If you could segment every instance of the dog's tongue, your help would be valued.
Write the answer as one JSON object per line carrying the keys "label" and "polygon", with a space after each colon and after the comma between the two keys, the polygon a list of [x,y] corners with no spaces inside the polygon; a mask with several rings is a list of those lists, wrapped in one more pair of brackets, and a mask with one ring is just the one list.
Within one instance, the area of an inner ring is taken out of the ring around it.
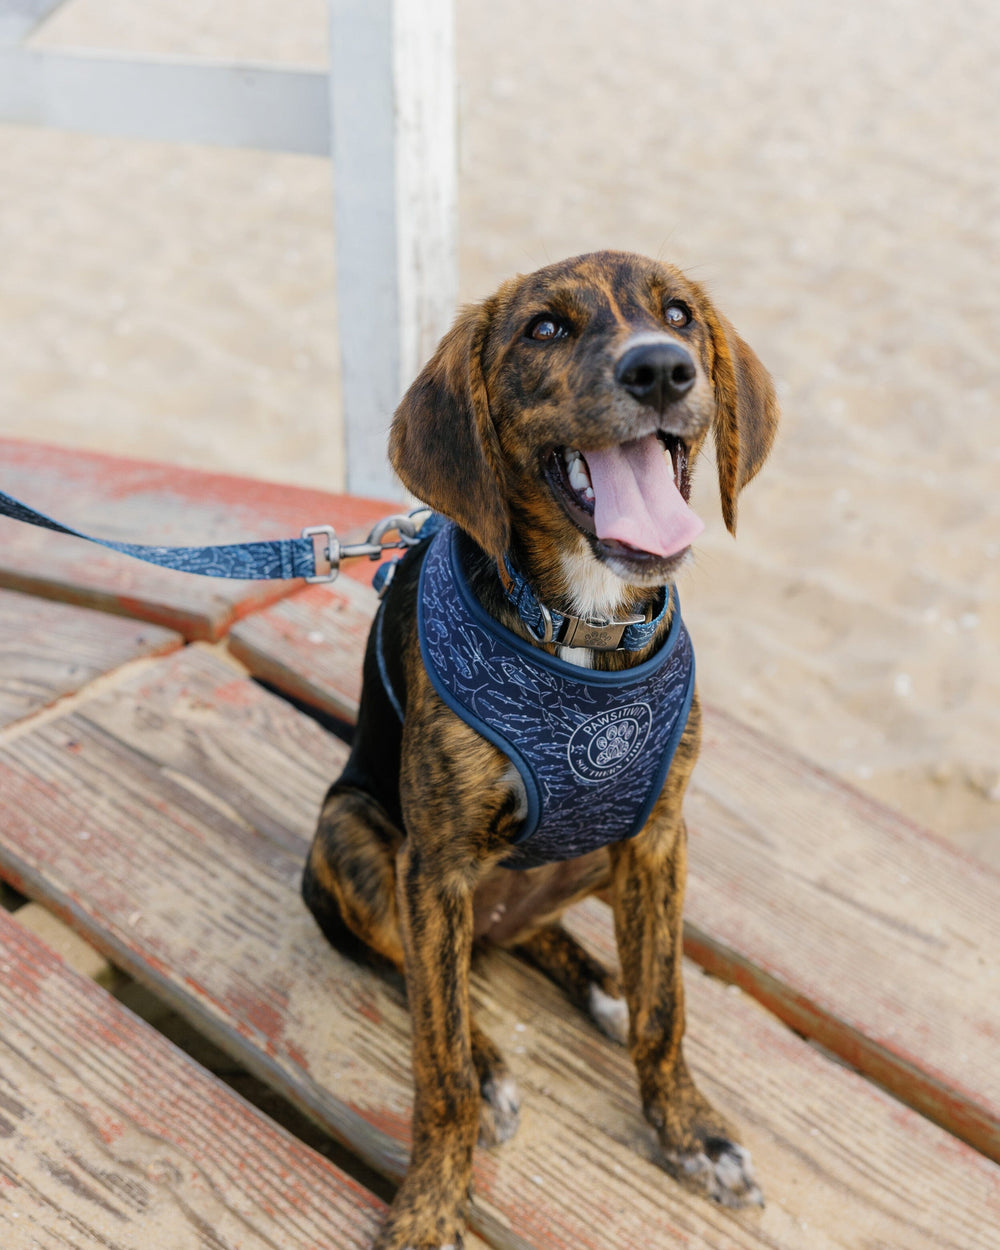
{"label": "dog's tongue", "polygon": [[594,529],[599,538],[616,540],[637,549],[663,557],[673,555],[688,546],[704,528],[703,523],[689,507],[675,484],[671,460],[656,434],[649,435],[602,451],[584,452],[595,496]]}

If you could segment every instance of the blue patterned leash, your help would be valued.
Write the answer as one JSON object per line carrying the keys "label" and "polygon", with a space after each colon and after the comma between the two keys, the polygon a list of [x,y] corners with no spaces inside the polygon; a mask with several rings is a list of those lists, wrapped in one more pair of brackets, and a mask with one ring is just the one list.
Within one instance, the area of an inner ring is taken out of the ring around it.
{"label": "blue patterned leash", "polygon": [[[378,560],[386,550],[415,546],[422,538],[421,529],[428,519],[426,509],[385,517],[374,526],[365,542],[342,545],[331,525],[305,526],[299,538],[197,547],[169,547],[124,543],[95,537],[66,526],[0,491],[0,514],[25,523],[83,539],[155,565],[197,575],[246,580],[268,580],[302,578],[311,583],[331,582],[337,578],[341,559],[361,557]],[[397,535],[396,541],[386,537],[393,533]]]}

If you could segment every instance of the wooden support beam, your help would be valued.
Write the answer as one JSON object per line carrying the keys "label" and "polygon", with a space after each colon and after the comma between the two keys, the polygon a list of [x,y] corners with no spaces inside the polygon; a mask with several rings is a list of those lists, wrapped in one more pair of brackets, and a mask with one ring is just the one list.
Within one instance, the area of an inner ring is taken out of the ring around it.
{"label": "wooden support beam", "polygon": [[347,490],[351,493],[390,496],[399,492],[385,456],[388,425],[399,399],[452,320],[457,292],[456,206],[457,200],[457,143],[453,0],[331,0],[331,136],[336,208],[336,250],[343,403],[346,437]]}
{"label": "wooden support beam", "polygon": [[251,148],[324,156],[329,154],[329,108],[326,73],[242,63],[196,62],[157,57],[138,58],[86,52],[61,53],[0,46],[0,121],[52,127],[132,138]]}

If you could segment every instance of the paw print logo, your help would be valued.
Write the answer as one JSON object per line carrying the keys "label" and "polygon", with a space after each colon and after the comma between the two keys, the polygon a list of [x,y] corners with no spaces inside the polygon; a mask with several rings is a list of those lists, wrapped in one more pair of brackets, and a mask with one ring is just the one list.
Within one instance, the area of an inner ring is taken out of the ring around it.
{"label": "paw print logo", "polygon": [[595,742],[595,762],[598,767],[605,767],[615,761],[623,759],[628,753],[637,731],[637,727],[633,722],[624,721],[612,725],[602,734],[598,736]]}
{"label": "paw print logo", "polygon": [[602,783],[625,773],[636,761],[649,737],[652,726],[652,711],[647,703],[634,703],[592,716],[577,726],[567,744],[568,762],[575,775],[582,780],[591,783]]}

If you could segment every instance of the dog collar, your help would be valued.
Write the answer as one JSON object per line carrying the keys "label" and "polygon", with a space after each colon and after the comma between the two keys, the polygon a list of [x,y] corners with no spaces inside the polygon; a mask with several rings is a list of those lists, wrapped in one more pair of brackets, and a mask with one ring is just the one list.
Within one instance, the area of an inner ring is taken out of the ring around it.
{"label": "dog collar", "polygon": [[506,594],[535,643],[555,643],[563,646],[607,650],[639,651],[649,646],[667,611],[671,596],[662,590],[662,601],[656,614],[636,615],[616,619],[578,617],[549,608],[538,600],[527,581],[514,568],[509,556],[505,554],[504,561],[507,578],[500,578]]}

